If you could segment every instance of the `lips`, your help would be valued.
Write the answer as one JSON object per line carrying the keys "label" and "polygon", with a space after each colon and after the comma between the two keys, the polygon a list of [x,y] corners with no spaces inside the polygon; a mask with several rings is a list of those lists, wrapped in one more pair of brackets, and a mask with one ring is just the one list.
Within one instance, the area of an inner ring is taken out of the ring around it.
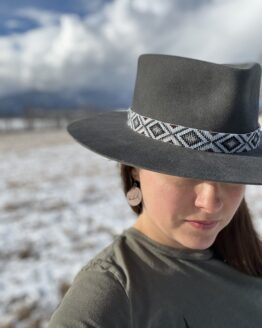
{"label": "lips", "polygon": [[202,224],[207,225],[212,225],[218,222],[217,220],[186,220],[189,222],[193,222]]}
{"label": "lips", "polygon": [[211,220],[186,220],[189,224],[195,228],[200,229],[208,230],[213,228],[217,225],[219,221]]}

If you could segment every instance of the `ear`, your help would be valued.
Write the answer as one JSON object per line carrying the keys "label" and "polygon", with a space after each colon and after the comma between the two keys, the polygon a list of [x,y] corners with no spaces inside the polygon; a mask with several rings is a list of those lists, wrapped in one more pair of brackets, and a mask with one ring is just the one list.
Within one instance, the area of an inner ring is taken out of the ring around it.
{"label": "ear", "polygon": [[132,178],[137,181],[140,181],[139,170],[139,168],[133,167],[131,171]]}

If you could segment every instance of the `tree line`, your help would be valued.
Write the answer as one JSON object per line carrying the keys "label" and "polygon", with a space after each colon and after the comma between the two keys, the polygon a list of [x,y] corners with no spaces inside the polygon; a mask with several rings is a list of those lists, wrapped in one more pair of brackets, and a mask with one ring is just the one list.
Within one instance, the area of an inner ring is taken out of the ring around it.
{"label": "tree line", "polygon": [[18,114],[14,115],[7,114],[0,111],[0,132],[19,131],[24,130],[28,131],[32,130],[54,128],[52,129],[57,129],[64,128],[71,122],[77,119],[84,118],[87,113],[96,111],[101,109],[92,106],[88,107],[75,109],[54,109],[32,108],[26,108]]}

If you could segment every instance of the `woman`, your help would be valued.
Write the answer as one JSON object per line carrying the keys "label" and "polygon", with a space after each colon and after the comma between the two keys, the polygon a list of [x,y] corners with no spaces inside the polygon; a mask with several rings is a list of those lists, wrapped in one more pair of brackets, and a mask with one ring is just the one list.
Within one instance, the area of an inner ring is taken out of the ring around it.
{"label": "woman", "polygon": [[129,204],[138,216],[133,226],[125,230],[107,247],[98,254],[80,271],[62,302],[52,317],[49,327],[93,327],[100,328],[119,327],[163,328],[167,327],[214,328],[260,328],[262,324],[262,251],[261,243],[254,229],[244,197],[246,184],[262,184],[262,143],[258,121],[258,106],[261,69],[257,63],[229,64],[217,64],[183,57],[151,54],[140,56],[132,107],[127,111],[112,111],[108,113],[92,114],[86,119],[72,123],[69,127],[70,134],[83,145],[100,154],[120,162],[123,185]]}

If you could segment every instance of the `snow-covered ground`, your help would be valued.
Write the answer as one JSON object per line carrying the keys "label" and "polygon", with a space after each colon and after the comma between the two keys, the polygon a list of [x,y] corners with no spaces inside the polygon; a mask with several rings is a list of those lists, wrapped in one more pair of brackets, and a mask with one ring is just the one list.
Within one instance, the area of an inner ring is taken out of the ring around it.
{"label": "snow-covered ground", "polygon": [[[77,272],[91,257],[112,241],[114,235],[119,233],[134,222],[135,217],[126,202],[121,186],[117,164],[93,153],[78,144],[64,131],[41,131],[29,133],[17,133],[0,136],[0,190],[1,194],[0,201],[0,327],[15,327],[20,328],[43,327]],[[262,186],[247,186],[247,199],[251,207],[257,229],[262,237],[262,204],[260,200]]]}
{"label": "snow-covered ground", "polygon": [[17,134],[6,136],[1,135],[0,148],[0,170],[1,174],[0,191],[0,327],[9,322],[21,322],[14,327],[29,327],[29,322],[48,319],[60,300],[62,291],[70,283],[77,272],[92,256],[110,242],[115,234],[119,233],[134,221],[134,216],[126,204],[124,195],[121,189],[120,180],[116,163],[103,158],[89,151],[75,142],[64,131],[50,132],[45,131],[28,134]]}

